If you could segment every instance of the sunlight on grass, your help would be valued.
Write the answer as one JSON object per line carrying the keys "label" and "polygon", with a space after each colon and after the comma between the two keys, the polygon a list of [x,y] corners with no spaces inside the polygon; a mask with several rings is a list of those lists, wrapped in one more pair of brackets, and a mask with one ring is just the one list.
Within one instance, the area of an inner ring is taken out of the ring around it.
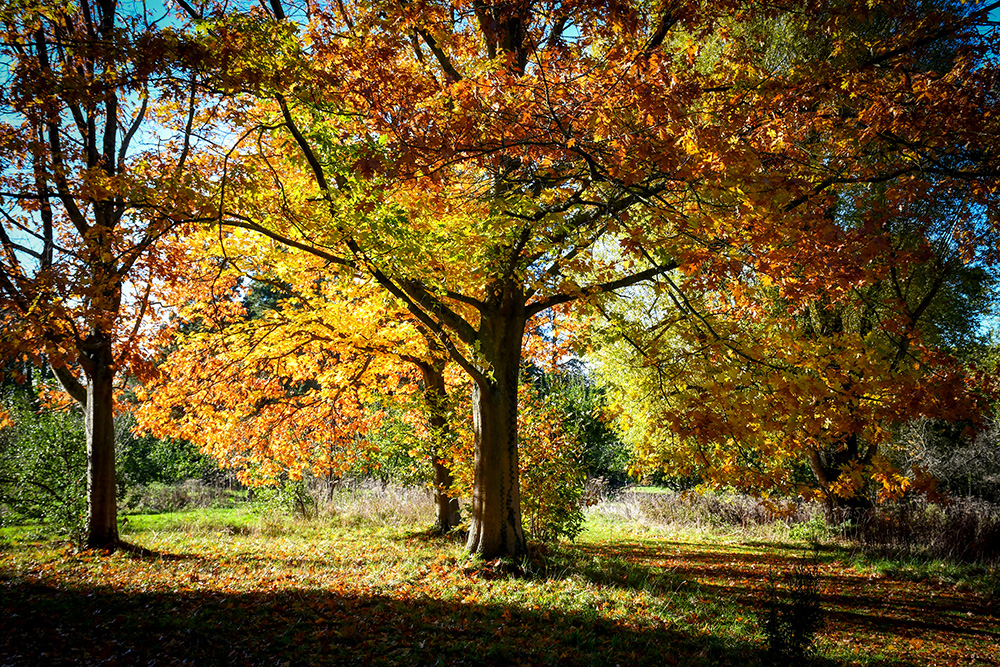
{"label": "sunlight on grass", "polygon": [[[95,651],[93,636],[107,635],[110,655],[152,656],[136,637],[154,635],[174,638],[165,655],[208,663],[235,662],[269,664],[279,657],[294,664],[355,664],[332,656],[351,655],[358,664],[465,664],[473,654],[479,664],[617,664],[764,665],[764,644],[758,619],[764,585],[769,576],[789,572],[810,555],[805,543],[741,541],[731,534],[644,527],[590,511],[584,532],[575,543],[536,546],[531,557],[518,562],[482,560],[468,556],[459,542],[401,525],[367,525],[331,519],[302,520],[235,509],[130,516],[122,529],[123,538],[152,552],[144,556],[121,552],[108,556],[72,548],[64,542],[31,542],[31,528],[4,529],[0,565],[4,610],[16,632],[0,642],[0,655],[16,655],[17,644],[42,650],[52,642],[69,652]],[[827,551],[816,562],[820,600],[829,620],[816,643],[817,664],[940,664],[994,651],[997,613],[972,591],[942,590],[932,582],[956,573],[928,573],[927,578],[903,576],[875,563],[862,567],[845,552]],[[910,642],[916,617],[929,629],[920,631],[921,643]]]}

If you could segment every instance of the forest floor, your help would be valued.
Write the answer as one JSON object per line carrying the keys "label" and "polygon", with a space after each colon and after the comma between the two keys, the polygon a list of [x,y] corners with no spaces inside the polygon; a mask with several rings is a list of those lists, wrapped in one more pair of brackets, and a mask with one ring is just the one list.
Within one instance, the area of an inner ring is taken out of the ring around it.
{"label": "forest floor", "polygon": [[995,570],[857,560],[840,547],[828,546],[812,552],[804,543],[753,540],[736,535],[635,531],[592,515],[577,542],[536,548],[532,557],[518,563],[470,559],[456,541],[405,528],[258,516],[242,510],[201,510],[195,512],[128,517],[122,537],[147,552],[102,554],[43,539],[28,529],[0,530],[0,665],[658,665],[770,665],[760,616],[770,603],[792,600],[792,573],[812,575],[825,623],[816,635],[810,665],[1000,665],[1000,607]]}

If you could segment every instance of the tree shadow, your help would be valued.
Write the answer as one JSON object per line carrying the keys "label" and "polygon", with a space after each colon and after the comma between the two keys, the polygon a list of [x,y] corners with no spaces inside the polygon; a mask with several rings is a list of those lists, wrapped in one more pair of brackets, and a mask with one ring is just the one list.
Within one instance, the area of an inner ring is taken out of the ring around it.
{"label": "tree shadow", "polygon": [[468,603],[426,598],[405,600],[381,595],[351,595],[329,590],[292,590],[230,594],[199,590],[132,593],[107,586],[50,585],[16,577],[0,581],[0,611],[5,625],[0,637],[0,664],[12,667],[43,665],[279,665],[497,665],[762,665],[757,645],[708,635],[688,634],[666,626],[628,627],[593,613],[532,610],[505,603]]}
{"label": "tree shadow", "polygon": [[142,560],[185,561],[198,561],[205,560],[204,557],[193,554],[180,554],[158,551],[154,550],[124,541],[119,541],[116,546],[117,552],[124,554],[131,558]]}
{"label": "tree shadow", "polygon": [[[551,577],[578,576],[595,584],[635,590],[647,590],[654,594],[681,592],[739,607],[747,614],[758,614],[762,608],[765,583],[771,578],[780,582],[795,568],[816,566],[817,596],[827,621],[826,630],[842,634],[877,635],[901,638],[919,638],[924,632],[947,636],[957,642],[973,640],[985,646],[1000,639],[997,629],[1000,613],[991,600],[977,600],[957,592],[949,593],[930,589],[904,590],[890,580],[872,582],[866,575],[834,566],[830,559],[822,555],[815,561],[808,549],[780,550],[776,553],[737,553],[704,549],[702,545],[661,542],[655,544],[631,543],[610,545],[582,544],[567,549],[574,557],[556,551],[546,556],[547,563],[538,570]],[[682,555],[672,558],[670,550],[682,546]]]}

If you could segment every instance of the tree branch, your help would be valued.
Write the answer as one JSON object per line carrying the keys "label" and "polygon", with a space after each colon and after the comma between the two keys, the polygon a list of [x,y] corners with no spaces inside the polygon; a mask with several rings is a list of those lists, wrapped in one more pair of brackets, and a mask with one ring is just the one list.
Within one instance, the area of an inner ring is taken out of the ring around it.
{"label": "tree branch", "polygon": [[666,264],[651,267],[641,272],[612,281],[581,287],[581,294],[557,294],[529,305],[526,310],[526,315],[530,317],[556,305],[573,301],[583,296],[594,294],[611,292],[657,276],[677,268],[678,264],[675,260]]}
{"label": "tree branch", "polygon": [[88,402],[87,389],[62,362],[57,364],[50,361],[50,367],[56,377],[66,392],[78,403],[85,408]]}
{"label": "tree branch", "polygon": [[416,31],[424,41],[435,57],[445,73],[451,80],[456,82],[463,79],[462,75],[457,71],[447,56],[437,43],[435,39],[423,28],[415,28]]}

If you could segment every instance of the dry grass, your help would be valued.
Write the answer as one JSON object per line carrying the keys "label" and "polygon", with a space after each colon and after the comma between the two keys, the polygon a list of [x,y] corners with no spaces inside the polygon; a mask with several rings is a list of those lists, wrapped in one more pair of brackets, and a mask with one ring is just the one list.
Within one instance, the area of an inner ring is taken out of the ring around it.
{"label": "dry grass", "polygon": [[319,518],[335,518],[349,525],[408,526],[431,525],[435,520],[432,490],[425,488],[384,485],[374,481],[355,481],[344,483],[331,490],[323,489],[310,490]]}

